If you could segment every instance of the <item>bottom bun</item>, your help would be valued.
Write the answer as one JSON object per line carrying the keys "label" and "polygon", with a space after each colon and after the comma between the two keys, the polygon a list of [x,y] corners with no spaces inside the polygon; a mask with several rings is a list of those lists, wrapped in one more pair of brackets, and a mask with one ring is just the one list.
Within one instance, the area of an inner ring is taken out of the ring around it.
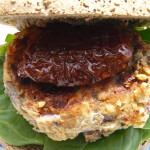
{"label": "bottom bun", "polygon": [[[5,149],[6,150],[41,150],[44,148],[41,146],[33,145],[23,146],[19,147],[7,144],[7,143],[0,139],[0,144],[2,144],[2,145]],[[150,144],[150,139],[149,141],[145,141],[140,144],[137,150],[148,150],[150,147],[149,148]]]}
{"label": "bottom bun", "polygon": [[6,150],[41,150],[44,148],[41,146],[34,145],[22,146],[16,146],[10,145],[5,142],[1,139],[0,140],[0,144],[2,144],[2,145],[5,149]]}

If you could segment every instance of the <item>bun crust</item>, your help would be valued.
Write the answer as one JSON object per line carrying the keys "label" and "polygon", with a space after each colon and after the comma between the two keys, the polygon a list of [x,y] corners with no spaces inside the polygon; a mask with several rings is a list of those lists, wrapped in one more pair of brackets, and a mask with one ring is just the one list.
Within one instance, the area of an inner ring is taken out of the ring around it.
{"label": "bun crust", "polygon": [[68,0],[70,1],[62,0],[19,0],[21,1],[13,0],[4,0],[0,1],[0,22],[3,23],[10,24],[18,27],[19,28],[24,28],[24,27],[33,25],[42,26],[44,25],[51,20],[59,18],[60,19],[70,18],[81,19],[81,18],[86,20],[86,21],[93,18],[111,18],[132,19],[150,19],[150,1],[148,0],[132,0],[128,1],[124,0],[97,0],[93,1],[89,0]]}
{"label": "bun crust", "polygon": [[27,146],[23,146],[19,147],[10,145],[5,142],[4,141],[0,139],[0,144],[2,144],[5,149],[8,150],[42,150],[42,147],[40,146],[31,145]]}
{"label": "bun crust", "polygon": [[34,15],[39,14],[45,16],[51,16],[49,17],[58,16],[56,17],[63,16],[67,16],[82,17],[86,16],[91,17],[95,16],[110,17],[143,17],[150,17],[150,10],[149,5],[150,7],[150,1],[148,0],[129,0],[131,1],[123,0],[109,0],[111,1],[105,0],[92,0],[94,1],[88,0],[68,0],[70,1],[62,0],[19,0],[21,1],[13,0],[2,0],[0,3],[4,7],[2,8],[1,6],[0,13],[2,15],[19,15],[17,14],[26,15],[30,14]]}

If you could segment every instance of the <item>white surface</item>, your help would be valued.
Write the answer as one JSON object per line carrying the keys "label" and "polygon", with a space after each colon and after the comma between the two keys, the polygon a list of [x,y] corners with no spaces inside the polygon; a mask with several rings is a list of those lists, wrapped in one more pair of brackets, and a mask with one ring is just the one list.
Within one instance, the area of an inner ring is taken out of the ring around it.
{"label": "white surface", "polygon": [[2,25],[0,23],[0,44],[6,43],[5,42],[5,38],[7,34],[13,34],[17,32],[18,30],[15,28],[10,26]]}
{"label": "white surface", "polygon": [[150,150],[150,143],[147,143],[149,144],[145,144],[147,145],[143,147],[144,148],[140,150]]}

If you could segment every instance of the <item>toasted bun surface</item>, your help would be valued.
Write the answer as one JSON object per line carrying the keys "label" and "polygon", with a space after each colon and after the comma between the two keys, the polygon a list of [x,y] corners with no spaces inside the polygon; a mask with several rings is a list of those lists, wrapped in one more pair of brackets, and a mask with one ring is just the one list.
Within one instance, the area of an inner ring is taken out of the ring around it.
{"label": "toasted bun surface", "polygon": [[27,26],[35,25],[39,26],[43,26],[48,22],[51,20],[59,18],[61,20],[68,18],[83,19],[88,20],[94,18],[112,18],[131,19],[135,18],[136,19],[146,19],[150,18],[150,1],[148,0],[132,0],[128,1],[124,0],[109,0],[111,1],[105,0],[71,0],[68,1],[64,0],[19,0],[21,1],[13,0],[4,0],[0,1],[0,22],[17,26],[17,28],[23,28]]}

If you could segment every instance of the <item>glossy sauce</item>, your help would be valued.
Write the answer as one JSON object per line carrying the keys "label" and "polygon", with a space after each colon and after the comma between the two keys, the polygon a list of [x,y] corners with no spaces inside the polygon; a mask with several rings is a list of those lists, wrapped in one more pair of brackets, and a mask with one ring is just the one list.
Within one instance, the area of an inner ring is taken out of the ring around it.
{"label": "glossy sauce", "polygon": [[[57,86],[69,86],[69,87],[85,85],[96,83],[106,78],[112,77],[128,68],[128,64],[132,58],[132,54],[133,50],[132,46],[133,44],[133,37],[132,33],[128,29],[105,24],[88,26],[88,25],[77,26],[73,26],[68,24],[53,24],[45,29],[39,29],[41,34],[38,34],[34,40],[28,41],[28,45],[23,54],[23,58],[18,67],[18,76],[25,78],[30,78],[36,82],[47,83],[51,83]],[[32,37],[32,31],[31,34]]]}

